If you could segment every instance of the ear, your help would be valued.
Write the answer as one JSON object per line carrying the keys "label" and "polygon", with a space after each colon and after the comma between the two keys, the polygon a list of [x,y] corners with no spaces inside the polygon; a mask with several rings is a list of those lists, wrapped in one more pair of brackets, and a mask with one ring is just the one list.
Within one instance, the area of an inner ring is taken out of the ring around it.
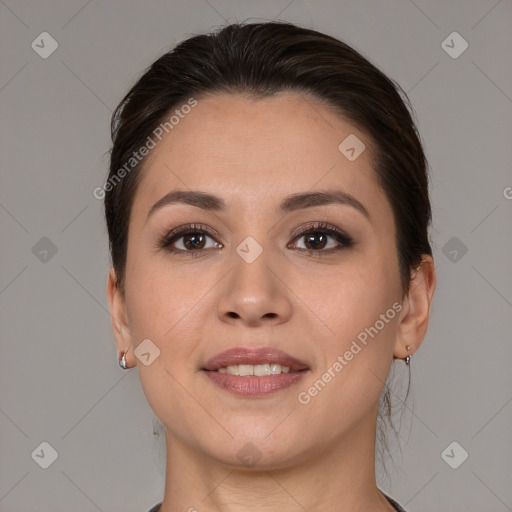
{"label": "ear", "polygon": [[[436,284],[436,277],[433,259],[430,255],[423,255],[421,263],[411,276],[411,280],[409,290],[403,302],[403,307],[399,319],[398,334],[396,338],[394,349],[394,358],[405,359],[408,355],[412,355],[420,346],[425,336],[427,330],[430,313],[430,307]],[[406,347],[410,347],[408,351]]]}
{"label": "ear", "polygon": [[130,352],[132,345],[132,339],[127,318],[125,298],[119,287],[116,273],[113,267],[111,268],[108,276],[106,292],[110,310],[111,320],[112,326],[117,348],[118,358],[119,360],[124,353],[127,362],[127,366],[131,367],[137,364],[135,359]]}

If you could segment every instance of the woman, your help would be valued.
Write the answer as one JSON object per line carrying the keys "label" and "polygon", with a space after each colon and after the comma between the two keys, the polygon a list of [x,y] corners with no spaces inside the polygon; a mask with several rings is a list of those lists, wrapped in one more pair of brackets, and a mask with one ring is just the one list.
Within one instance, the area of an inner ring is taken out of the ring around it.
{"label": "woman", "polygon": [[191,37],[157,60],[127,94],[113,114],[110,174],[104,186],[106,215],[113,264],[106,288],[121,367],[138,367],[144,394],[165,430],[167,464],[164,499],[150,512],[199,511],[403,511],[399,504],[377,488],[375,474],[375,442],[379,407],[392,363],[407,364],[425,337],[436,276],[427,232],[431,215],[425,157],[411,116],[394,83],[349,46],[329,36],[285,23],[230,25],[215,34]]}

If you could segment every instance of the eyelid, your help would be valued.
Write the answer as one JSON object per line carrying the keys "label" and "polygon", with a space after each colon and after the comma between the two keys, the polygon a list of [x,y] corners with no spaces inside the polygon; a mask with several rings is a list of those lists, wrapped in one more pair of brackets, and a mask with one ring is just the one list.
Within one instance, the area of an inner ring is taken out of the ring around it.
{"label": "eyelid", "polygon": [[302,236],[311,232],[320,231],[330,232],[339,235],[339,237],[346,239],[347,242],[352,241],[352,237],[347,233],[339,228],[324,221],[312,221],[302,226],[297,230],[290,234],[290,238],[295,239],[300,236]]}

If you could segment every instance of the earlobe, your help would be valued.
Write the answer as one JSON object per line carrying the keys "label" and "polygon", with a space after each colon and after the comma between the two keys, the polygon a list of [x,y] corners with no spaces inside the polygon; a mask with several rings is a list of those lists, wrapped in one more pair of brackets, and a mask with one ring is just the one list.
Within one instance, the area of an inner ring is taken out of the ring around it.
{"label": "earlobe", "polygon": [[405,359],[413,354],[420,346],[426,334],[430,315],[430,308],[436,284],[436,278],[433,258],[429,255],[423,255],[421,263],[411,276],[411,280],[409,290],[404,300],[403,309],[399,321],[398,331],[394,349],[394,357],[401,359]]}
{"label": "earlobe", "polygon": [[106,293],[109,305],[111,318],[111,322],[117,348],[118,360],[121,360],[124,354],[128,368],[134,365],[129,363],[131,358],[129,354],[132,345],[131,340],[131,336],[127,318],[125,298],[119,287],[116,273],[114,268],[110,268],[109,274],[107,282]]}

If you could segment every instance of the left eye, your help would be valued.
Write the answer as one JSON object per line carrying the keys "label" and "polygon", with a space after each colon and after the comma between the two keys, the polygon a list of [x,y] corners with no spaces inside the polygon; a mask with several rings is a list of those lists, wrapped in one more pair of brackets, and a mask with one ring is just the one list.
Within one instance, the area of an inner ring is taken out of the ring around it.
{"label": "left eye", "polygon": [[316,252],[321,253],[324,251],[334,251],[349,247],[351,246],[353,242],[351,238],[340,230],[324,226],[314,226],[311,228],[303,231],[295,236],[294,240],[304,241],[302,244],[294,244],[293,247],[302,250],[308,251],[309,253]]}
{"label": "left eye", "polygon": [[[298,239],[304,241],[304,247],[295,246],[300,249],[313,250],[320,250],[329,249],[338,246],[338,242],[334,241],[334,236],[327,234],[322,231],[313,231],[306,234],[300,235]],[[329,245],[329,239],[331,239],[331,243]]]}

